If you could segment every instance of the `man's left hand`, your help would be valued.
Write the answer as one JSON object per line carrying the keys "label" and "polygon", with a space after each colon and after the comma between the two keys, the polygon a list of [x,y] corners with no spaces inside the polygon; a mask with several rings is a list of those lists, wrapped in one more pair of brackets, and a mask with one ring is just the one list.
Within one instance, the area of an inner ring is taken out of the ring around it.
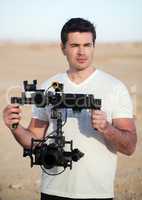
{"label": "man's left hand", "polygon": [[98,131],[103,133],[108,128],[109,122],[107,120],[107,116],[105,112],[100,110],[91,110],[91,121],[92,127],[98,130]]}

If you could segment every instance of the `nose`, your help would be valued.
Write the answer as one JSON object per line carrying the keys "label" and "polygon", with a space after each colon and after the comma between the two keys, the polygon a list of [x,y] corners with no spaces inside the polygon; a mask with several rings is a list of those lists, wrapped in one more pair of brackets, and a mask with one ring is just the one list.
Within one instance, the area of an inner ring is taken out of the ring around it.
{"label": "nose", "polygon": [[85,53],[85,48],[81,46],[80,46],[78,50],[78,54],[80,55],[84,55]]}

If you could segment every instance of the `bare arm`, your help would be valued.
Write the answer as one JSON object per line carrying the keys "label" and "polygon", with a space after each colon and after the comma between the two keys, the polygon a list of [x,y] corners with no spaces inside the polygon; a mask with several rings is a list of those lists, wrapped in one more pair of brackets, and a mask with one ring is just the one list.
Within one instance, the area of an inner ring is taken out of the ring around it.
{"label": "bare arm", "polygon": [[9,105],[4,109],[3,114],[4,121],[6,125],[11,131],[13,135],[18,142],[20,144],[24,147],[26,148],[30,148],[31,144],[31,140],[32,138],[37,139],[42,139],[45,131],[47,130],[48,126],[48,122],[37,119],[32,118],[30,123],[27,129],[23,127],[19,124],[17,128],[16,129],[12,129],[11,126],[13,123],[20,123],[20,119],[21,119],[20,115],[21,111],[20,108],[14,105]]}
{"label": "bare arm", "polygon": [[137,139],[136,130],[135,126],[134,121],[133,119],[123,118],[119,118],[121,119],[114,119],[113,121],[113,125],[109,124],[108,125],[106,129],[104,131],[104,137],[110,141],[114,144],[115,144],[117,151],[119,151],[119,152],[127,155],[131,155],[135,150]]}
{"label": "bare arm", "polygon": [[121,118],[113,119],[113,121],[111,125],[107,120],[106,115],[103,111],[92,111],[92,125],[93,127],[98,129],[103,135],[105,139],[106,139],[115,145],[116,149],[121,153],[128,155],[130,155],[135,151],[137,140],[136,128],[135,126],[134,119],[130,118]]}
{"label": "bare arm", "polygon": [[48,127],[48,123],[44,121],[42,121],[38,119],[34,119],[32,118],[30,123],[27,129],[23,127],[19,124],[17,128],[15,130],[11,130],[15,138],[18,142],[20,144],[24,147],[26,148],[30,148],[31,144],[31,140],[32,138],[37,139],[42,139],[45,131],[46,131]]}

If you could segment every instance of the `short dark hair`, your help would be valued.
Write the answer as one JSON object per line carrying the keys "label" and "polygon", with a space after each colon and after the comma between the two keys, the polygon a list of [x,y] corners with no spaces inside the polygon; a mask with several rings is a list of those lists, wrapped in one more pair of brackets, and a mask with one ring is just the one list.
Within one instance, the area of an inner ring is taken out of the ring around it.
{"label": "short dark hair", "polygon": [[66,43],[68,38],[68,33],[73,32],[91,32],[93,37],[93,45],[95,44],[96,36],[96,31],[94,25],[95,24],[93,24],[89,21],[82,18],[71,18],[70,20],[65,23],[61,31],[61,40],[64,46],[65,46]]}

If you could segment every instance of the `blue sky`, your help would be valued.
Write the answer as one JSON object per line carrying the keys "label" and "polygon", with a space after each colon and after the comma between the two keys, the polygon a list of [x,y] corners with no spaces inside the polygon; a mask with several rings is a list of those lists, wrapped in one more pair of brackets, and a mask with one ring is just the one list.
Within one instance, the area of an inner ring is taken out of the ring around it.
{"label": "blue sky", "polygon": [[82,17],[89,20],[95,24],[97,33],[97,40],[102,42],[111,41],[142,41],[142,0],[0,0],[0,40],[35,41],[60,41],[60,32],[63,25],[67,20],[73,17]]}

